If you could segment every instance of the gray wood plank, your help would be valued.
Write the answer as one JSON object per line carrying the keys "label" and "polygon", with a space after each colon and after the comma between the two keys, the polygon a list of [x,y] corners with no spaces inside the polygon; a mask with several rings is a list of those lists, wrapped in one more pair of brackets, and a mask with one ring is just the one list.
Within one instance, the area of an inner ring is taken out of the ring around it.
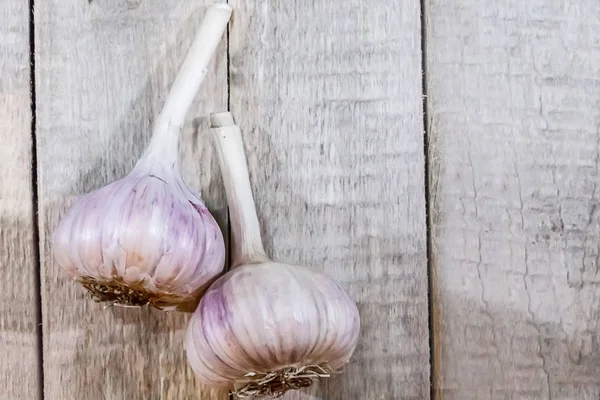
{"label": "gray wood plank", "polygon": [[37,297],[39,288],[35,277],[37,268],[32,185],[32,151],[30,73],[29,18],[28,3],[21,0],[3,0],[0,4],[0,297],[0,353],[2,360],[0,364],[0,399],[39,399],[41,383],[39,371],[40,353],[36,311],[39,307]]}
{"label": "gray wood plank", "polygon": [[[139,2],[110,0],[37,0],[35,13],[37,53],[36,72],[38,95],[37,125],[40,181],[40,218],[43,224],[42,239],[43,309],[45,393],[47,399],[75,400],[130,399],[225,399],[226,395],[201,390],[187,364],[182,343],[189,315],[146,309],[110,308],[94,303],[83,289],[69,280],[51,257],[50,246],[51,233],[62,215],[77,197],[117,179],[129,172],[148,142],[153,121],[162,107],[164,100],[210,1],[184,0],[146,0]],[[210,209],[226,227],[226,206],[217,163],[209,137],[204,132],[208,130],[207,113],[226,107],[227,89],[226,66],[226,40],[223,39],[181,135],[181,167],[186,183],[195,191],[200,191]]]}
{"label": "gray wood plank", "polygon": [[600,216],[598,185],[600,106],[600,4],[597,0],[531,1],[431,0],[427,7],[427,75],[428,81],[431,176],[436,331],[435,346],[437,398],[446,400],[535,399],[597,399],[600,395],[600,351],[598,347],[600,322],[599,230]]}
{"label": "gray wood plank", "polygon": [[358,301],[362,322],[362,334],[356,353],[344,373],[306,391],[290,393],[285,398],[348,399],[429,399],[429,366],[426,246],[419,6],[418,1],[391,8],[384,2],[351,0],[347,2],[262,0],[249,2],[233,0],[234,14],[230,34],[230,82],[231,110],[243,132],[252,184],[267,251],[274,259],[321,268],[348,288]]}

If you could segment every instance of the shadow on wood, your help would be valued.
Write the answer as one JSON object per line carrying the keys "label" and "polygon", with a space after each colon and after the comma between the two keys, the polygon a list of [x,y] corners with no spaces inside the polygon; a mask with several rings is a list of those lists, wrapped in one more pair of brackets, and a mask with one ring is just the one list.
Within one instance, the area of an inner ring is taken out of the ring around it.
{"label": "shadow on wood", "polygon": [[[553,398],[568,399],[594,399],[600,397],[600,354],[598,329],[578,332],[574,327],[566,327],[551,321],[532,321],[531,316],[490,301],[486,308],[479,302],[459,294],[446,293],[444,307],[439,316],[441,320],[441,332],[436,332],[437,350],[442,355],[437,370],[444,375],[444,381],[436,383],[437,392],[445,399],[506,399],[516,396],[520,398],[543,399],[550,398],[547,385],[551,386]],[[452,364],[444,365],[443,359],[452,360]],[[459,315],[470,315],[468,320],[461,319]]]}

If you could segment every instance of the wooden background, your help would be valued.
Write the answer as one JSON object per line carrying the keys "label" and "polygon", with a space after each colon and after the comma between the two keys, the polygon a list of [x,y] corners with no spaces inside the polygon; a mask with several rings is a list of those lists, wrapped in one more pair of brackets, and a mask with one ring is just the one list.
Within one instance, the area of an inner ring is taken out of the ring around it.
{"label": "wooden background", "polygon": [[[275,259],[320,267],[348,288],[359,304],[363,326],[359,346],[345,373],[310,389],[285,395],[285,399],[378,400],[409,399],[479,400],[538,399],[590,400],[600,398],[600,190],[600,2],[596,0],[430,0],[418,1],[230,0],[235,10],[228,37],[224,38],[181,136],[181,164],[186,182],[202,195],[227,235],[227,207],[208,130],[207,114],[230,109],[243,130],[252,183],[267,250]],[[146,309],[104,309],[65,277],[50,255],[49,238],[62,215],[77,197],[127,174],[148,142],[150,131],[209,0],[4,0],[0,1],[0,393],[0,400],[48,400],[227,399],[227,394],[200,388],[186,362],[181,339],[189,316]]]}

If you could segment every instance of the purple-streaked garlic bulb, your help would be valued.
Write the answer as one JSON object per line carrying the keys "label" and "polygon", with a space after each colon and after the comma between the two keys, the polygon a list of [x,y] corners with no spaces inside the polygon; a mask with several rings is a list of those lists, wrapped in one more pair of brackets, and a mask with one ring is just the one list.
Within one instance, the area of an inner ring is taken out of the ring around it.
{"label": "purple-streaked garlic bulb", "polygon": [[310,386],[315,381],[338,371],[350,360],[357,344],[360,328],[359,314],[356,304],[344,289],[326,274],[304,266],[284,264],[270,260],[264,251],[250,183],[240,130],[234,123],[231,113],[211,114],[214,136],[228,199],[232,232],[232,269],[211,285],[204,295],[189,324],[185,343],[188,362],[201,383],[212,387],[228,388],[239,397],[280,396],[288,390]]}
{"label": "purple-streaked garlic bulb", "polygon": [[124,306],[140,306],[148,304],[159,309],[193,311],[201,295],[224,269],[225,251],[223,236],[215,220],[200,197],[191,192],[182,179],[178,165],[178,137],[188,111],[229,21],[232,10],[227,4],[214,4],[208,9],[156,122],[151,141],[145,153],[127,176],[83,196],[76,201],[58,224],[53,236],[52,250],[57,263],[75,280],[88,289],[96,300]]}

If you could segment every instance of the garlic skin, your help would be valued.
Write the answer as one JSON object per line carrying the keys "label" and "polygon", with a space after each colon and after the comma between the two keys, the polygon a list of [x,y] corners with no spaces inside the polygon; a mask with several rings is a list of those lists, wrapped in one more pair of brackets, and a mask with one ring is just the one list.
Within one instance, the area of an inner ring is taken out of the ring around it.
{"label": "garlic skin", "polygon": [[225,251],[223,236],[215,220],[200,198],[196,197],[185,185],[178,172],[167,166],[141,159],[129,175],[90,193],[77,200],[61,221],[54,233],[52,247],[56,261],[72,278],[81,283],[100,301],[106,301],[121,305],[139,306],[149,304],[161,309],[185,309],[196,305],[200,294],[224,269]]}
{"label": "garlic skin", "polygon": [[346,291],[329,276],[312,268],[271,261],[264,250],[254,203],[240,130],[235,124],[230,113],[211,114],[214,137],[226,191],[230,214],[232,263],[230,270],[209,287],[192,317],[187,331],[185,345],[188,362],[200,382],[208,386],[228,388],[240,397],[280,396],[288,390],[310,386],[315,381],[337,372],[350,360],[358,342],[360,330],[360,320],[357,306]]}
{"label": "garlic skin", "polygon": [[308,267],[271,262],[239,266],[218,279],[206,292],[192,318],[187,332],[186,349],[189,362],[201,383],[211,386],[234,387],[246,383],[244,377],[249,373],[264,376],[289,366],[299,367],[320,366],[325,373],[337,370],[349,361],[358,341],[360,322],[357,307],[345,290],[329,277]]}
{"label": "garlic skin", "polygon": [[218,225],[200,198],[194,195],[183,182],[178,165],[178,138],[188,111],[204,79],[210,62],[226,29],[232,13],[232,7],[224,3],[214,3],[208,8],[156,121],[151,140],[144,154],[127,176],[83,196],[77,200],[58,225],[53,235],[52,250],[57,263],[74,279],[90,291],[96,300],[124,306],[140,306],[148,304],[163,310],[194,311],[205,288],[219,276],[224,268],[225,248],[223,237]]}

